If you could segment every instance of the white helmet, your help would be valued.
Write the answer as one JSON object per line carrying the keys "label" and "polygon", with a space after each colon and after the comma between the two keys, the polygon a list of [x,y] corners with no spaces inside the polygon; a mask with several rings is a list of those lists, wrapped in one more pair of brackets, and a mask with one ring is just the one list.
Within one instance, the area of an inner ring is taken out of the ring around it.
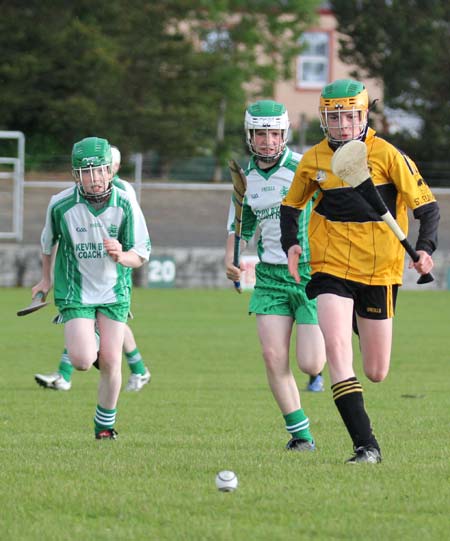
{"label": "white helmet", "polygon": [[[272,162],[278,159],[283,152],[287,144],[289,127],[290,124],[286,107],[282,104],[272,100],[261,100],[249,105],[245,113],[245,118],[244,125],[246,133],[246,138],[247,144],[251,153],[256,156],[259,160],[267,162]],[[255,149],[253,143],[254,130],[282,130],[282,142],[275,153],[269,156],[258,154]]]}
{"label": "white helmet", "polygon": [[121,164],[121,153],[119,149],[115,146],[111,144],[112,165],[112,169],[113,175],[117,174]]}

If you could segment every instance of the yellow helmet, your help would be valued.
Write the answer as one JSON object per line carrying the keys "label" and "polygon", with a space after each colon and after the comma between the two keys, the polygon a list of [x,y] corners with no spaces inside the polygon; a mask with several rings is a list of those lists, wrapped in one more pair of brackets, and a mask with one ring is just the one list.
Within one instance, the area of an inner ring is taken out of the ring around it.
{"label": "yellow helmet", "polygon": [[[367,90],[363,83],[350,79],[339,79],[324,87],[321,93],[319,109],[321,127],[325,135],[333,146],[338,146],[349,140],[349,138],[342,135],[341,120],[341,113],[346,112],[351,112],[354,118],[358,113],[358,121],[353,125],[354,132],[351,138],[358,140],[364,140],[367,131],[368,123],[369,101]],[[333,125],[333,135],[330,134],[329,117],[332,113],[334,121]]]}

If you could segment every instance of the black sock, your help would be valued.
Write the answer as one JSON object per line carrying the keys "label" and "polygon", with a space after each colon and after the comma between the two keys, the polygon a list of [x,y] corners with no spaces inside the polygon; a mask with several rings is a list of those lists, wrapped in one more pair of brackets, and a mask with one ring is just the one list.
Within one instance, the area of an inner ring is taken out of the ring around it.
{"label": "black sock", "polygon": [[373,433],[368,415],[365,410],[361,384],[356,377],[353,377],[332,385],[333,397],[337,408],[353,442],[354,447],[366,446],[370,445],[376,447],[379,451],[379,445]]}
{"label": "black sock", "polygon": [[93,366],[98,370],[100,370],[99,363],[99,354],[97,354],[97,359],[94,361]]}

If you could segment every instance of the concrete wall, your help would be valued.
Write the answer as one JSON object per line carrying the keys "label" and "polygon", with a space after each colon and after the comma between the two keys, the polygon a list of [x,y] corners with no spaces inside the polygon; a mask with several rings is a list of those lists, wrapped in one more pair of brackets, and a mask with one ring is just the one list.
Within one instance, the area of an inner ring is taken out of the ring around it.
{"label": "concrete wall", "polygon": [[[231,284],[225,277],[223,260],[224,254],[224,249],[207,249],[201,248],[187,249],[179,248],[163,249],[153,248],[151,261],[158,259],[170,259],[175,263],[176,275],[172,287],[225,287]],[[19,245],[11,243],[0,245],[0,287],[29,287],[37,283],[41,277],[40,247],[36,245]],[[146,287],[148,284],[149,264],[146,264],[135,272],[134,280],[136,285]]]}
{"label": "concrete wall", "polygon": [[[203,189],[169,188],[148,185],[142,190],[141,205],[147,220],[153,247],[152,258],[167,258],[175,263],[176,276],[174,282],[165,286],[184,287],[231,287],[224,275],[223,264],[224,248],[227,236],[226,224],[232,189],[228,185],[217,188],[213,185],[206,185]],[[45,212],[51,195],[60,190],[49,188],[44,189],[30,188],[25,190],[24,205],[24,243],[0,242],[0,286],[32,286],[40,280],[40,235],[45,218]],[[436,281],[429,285],[421,287],[447,289],[447,276],[450,266],[450,189],[435,189],[435,193],[440,206],[441,216],[439,231],[439,247],[434,256]],[[418,220],[411,219],[408,237],[413,245],[418,234]],[[416,271],[405,271],[405,288],[419,287],[415,283]],[[137,272],[135,282],[140,285],[147,285],[148,266]],[[248,252],[255,252],[253,240]]]}
{"label": "concrete wall", "polygon": [[[167,260],[174,264],[176,274],[174,280],[162,280],[160,284],[154,282],[151,287],[209,288],[231,287],[231,282],[225,278],[223,259],[225,251],[221,248],[175,248],[165,249],[154,247],[152,254],[151,262]],[[10,287],[19,286],[30,287],[39,281],[41,276],[40,253],[40,246],[12,244],[0,244],[0,287]],[[418,276],[414,270],[407,269],[408,257],[405,262],[404,289],[450,289],[450,251],[439,251],[434,254],[435,264],[434,275],[436,281],[424,286],[415,284]],[[135,284],[144,287],[149,286],[149,265],[147,264],[135,272]]]}

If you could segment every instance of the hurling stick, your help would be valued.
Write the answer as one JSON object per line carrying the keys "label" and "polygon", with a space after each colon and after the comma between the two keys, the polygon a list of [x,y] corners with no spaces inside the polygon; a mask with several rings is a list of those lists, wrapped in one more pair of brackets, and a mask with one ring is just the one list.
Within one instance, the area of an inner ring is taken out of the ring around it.
{"label": "hurling stick", "polygon": [[[235,211],[235,218],[234,225],[235,229],[234,246],[233,265],[239,268],[240,252],[240,246],[242,227],[242,218],[244,198],[247,187],[247,182],[246,177],[242,169],[235,160],[231,159],[229,162],[229,166],[233,187],[233,200]],[[242,292],[240,281],[237,281],[233,283],[235,288],[238,293]]]}
{"label": "hurling stick", "polygon": [[[383,221],[387,224],[404,248],[414,262],[419,261],[419,255],[409,242],[405,234],[389,210],[372,181],[367,164],[367,149],[365,143],[360,141],[352,140],[337,149],[334,154],[331,162],[331,166],[333,173],[355,189],[366,202],[379,214]],[[422,274],[417,281],[418,285],[432,282],[434,278],[431,273]]]}
{"label": "hurling stick", "polygon": [[50,303],[45,301],[45,296],[43,292],[39,291],[33,298],[31,304],[26,307],[22,309],[17,312],[17,316],[24,316],[34,312],[48,305]]}

